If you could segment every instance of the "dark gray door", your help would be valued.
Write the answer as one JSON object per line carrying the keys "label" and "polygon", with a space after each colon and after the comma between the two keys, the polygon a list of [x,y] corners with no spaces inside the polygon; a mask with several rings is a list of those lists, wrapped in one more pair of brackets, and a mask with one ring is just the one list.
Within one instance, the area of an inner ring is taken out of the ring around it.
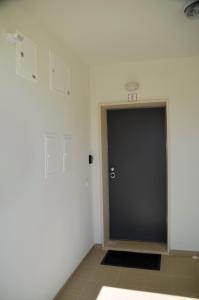
{"label": "dark gray door", "polygon": [[108,129],[109,183],[110,226],[110,239],[123,240],[131,240],[161,242],[166,242],[167,238],[167,223],[166,219],[167,213],[167,207],[166,200],[167,196],[166,169],[166,123],[165,108],[140,108],[133,109],[109,110],[107,115]]}

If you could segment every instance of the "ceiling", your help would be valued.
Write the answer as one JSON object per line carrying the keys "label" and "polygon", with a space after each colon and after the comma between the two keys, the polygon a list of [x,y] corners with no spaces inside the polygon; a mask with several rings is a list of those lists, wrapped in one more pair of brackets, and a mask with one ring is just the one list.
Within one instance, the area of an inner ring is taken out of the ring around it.
{"label": "ceiling", "polygon": [[44,24],[55,34],[74,49],[84,61],[90,64],[108,63],[174,57],[190,56],[199,55],[199,20],[190,20],[185,17],[183,13],[184,0],[33,0],[25,0],[28,8],[30,8],[32,13],[38,16]]}

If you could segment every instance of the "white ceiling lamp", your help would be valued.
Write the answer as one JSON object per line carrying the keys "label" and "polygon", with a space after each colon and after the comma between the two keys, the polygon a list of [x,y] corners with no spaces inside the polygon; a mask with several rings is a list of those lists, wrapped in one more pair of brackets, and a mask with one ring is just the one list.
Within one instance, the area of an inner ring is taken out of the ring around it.
{"label": "white ceiling lamp", "polygon": [[139,88],[139,83],[135,81],[130,81],[126,83],[124,87],[127,92],[128,92],[128,102],[133,102],[138,100],[138,97],[136,92],[134,91],[137,91]]}
{"label": "white ceiling lamp", "polygon": [[134,81],[130,81],[126,83],[125,86],[125,90],[129,92],[133,92],[139,89],[139,83]]}
{"label": "white ceiling lamp", "polygon": [[187,0],[185,4],[184,11],[185,14],[188,18],[193,19],[199,19],[199,0]]}
{"label": "white ceiling lamp", "polygon": [[17,44],[18,42],[22,42],[24,39],[24,37],[20,34],[16,32],[17,33],[4,32],[3,35],[6,40],[11,44]]}

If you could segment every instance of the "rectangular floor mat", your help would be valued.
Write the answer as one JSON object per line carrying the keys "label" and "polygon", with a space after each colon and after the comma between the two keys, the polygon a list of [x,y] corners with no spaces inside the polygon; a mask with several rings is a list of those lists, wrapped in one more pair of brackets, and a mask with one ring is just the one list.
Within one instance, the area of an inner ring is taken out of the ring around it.
{"label": "rectangular floor mat", "polygon": [[161,259],[161,255],[157,254],[136,253],[136,252],[117,251],[109,250],[106,254],[101,263],[102,265],[106,265],[131,268],[143,269],[156,270],[160,270]]}

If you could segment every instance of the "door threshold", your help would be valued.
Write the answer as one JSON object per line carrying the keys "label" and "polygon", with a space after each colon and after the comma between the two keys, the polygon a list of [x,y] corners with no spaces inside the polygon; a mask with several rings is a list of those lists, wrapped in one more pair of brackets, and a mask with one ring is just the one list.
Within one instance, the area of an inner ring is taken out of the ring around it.
{"label": "door threshold", "polygon": [[131,252],[147,253],[158,254],[168,254],[167,244],[163,243],[146,242],[138,241],[132,241],[114,240],[110,240],[105,243],[103,248],[106,250],[128,251]]}

